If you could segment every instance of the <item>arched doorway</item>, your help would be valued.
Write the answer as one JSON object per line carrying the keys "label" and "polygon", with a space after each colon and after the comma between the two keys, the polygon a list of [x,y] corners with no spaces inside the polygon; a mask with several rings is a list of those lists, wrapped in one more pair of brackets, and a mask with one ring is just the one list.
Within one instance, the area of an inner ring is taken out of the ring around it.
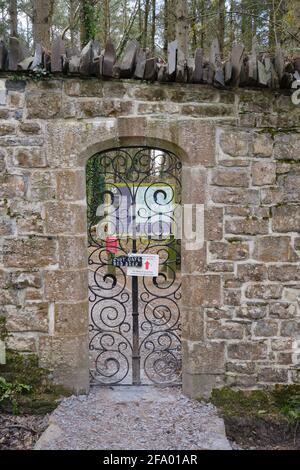
{"label": "arched doorway", "polygon": [[149,384],[176,385],[181,383],[181,338],[180,315],[181,283],[181,244],[175,217],[177,208],[181,203],[181,162],[175,153],[158,148],[142,146],[129,146],[109,149],[93,156],[87,163],[87,190],[89,251],[90,367],[91,383],[99,385],[119,385],[124,384],[145,385]]}

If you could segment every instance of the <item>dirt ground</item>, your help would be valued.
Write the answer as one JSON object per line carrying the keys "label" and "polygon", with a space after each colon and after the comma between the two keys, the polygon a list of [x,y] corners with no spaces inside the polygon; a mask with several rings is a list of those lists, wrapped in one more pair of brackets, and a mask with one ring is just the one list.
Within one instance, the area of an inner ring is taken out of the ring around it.
{"label": "dirt ground", "polygon": [[0,450],[31,450],[41,435],[47,427],[48,423],[48,416],[35,416],[29,415],[19,416],[15,416],[4,414],[0,414]]}

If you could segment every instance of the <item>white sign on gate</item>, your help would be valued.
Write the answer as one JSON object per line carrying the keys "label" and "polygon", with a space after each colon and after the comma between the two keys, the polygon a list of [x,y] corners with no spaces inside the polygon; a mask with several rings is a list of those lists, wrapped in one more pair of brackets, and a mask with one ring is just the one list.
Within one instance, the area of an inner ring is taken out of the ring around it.
{"label": "white sign on gate", "polygon": [[130,256],[134,256],[134,257],[138,256],[142,258],[143,263],[141,267],[129,267],[128,265],[127,271],[127,275],[130,276],[153,277],[157,277],[159,273],[159,255],[149,254],[137,254],[135,255],[129,255],[130,258]]}

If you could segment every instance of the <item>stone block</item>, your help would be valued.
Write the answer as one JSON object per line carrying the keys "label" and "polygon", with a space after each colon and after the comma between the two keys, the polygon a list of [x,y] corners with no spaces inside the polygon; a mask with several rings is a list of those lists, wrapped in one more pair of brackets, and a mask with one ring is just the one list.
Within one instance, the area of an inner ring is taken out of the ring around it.
{"label": "stone block", "polygon": [[278,207],[274,207],[272,210],[272,227],[274,232],[279,232],[283,233],[292,232],[300,232],[300,206],[283,205]]}
{"label": "stone block", "polygon": [[57,260],[57,253],[56,251],[57,245],[54,239],[43,237],[34,237],[30,239],[19,238],[17,239],[8,239],[3,242],[3,262],[6,267],[17,268],[32,268],[43,267],[56,264]]}
{"label": "stone block", "polygon": [[223,238],[223,208],[209,208],[205,210],[205,224],[204,228],[205,232],[205,240],[209,241],[220,240]]}
{"label": "stone block", "polygon": [[286,369],[282,369],[273,367],[263,367],[259,370],[258,375],[258,379],[260,382],[273,383],[286,383],[288,380],[288,372]]}
{"label": "stone block", "polygon": [[39,134],[41,131],[41,126],[38,122],[30,121],[21,122],[19,128],[21,132],[28,134]]}
{"label": "stone block", "polygon": [[254,189],[230,188],[215,188],[212,192],[212,198],[213,202],[221,204],[228,204],[249,205],[258,205],[260,201],[259,198],[259,192]]}
{"label": "stone block", "polygon": [[182,200],[183,204],[204,204],[206,201],[206,185],[207,173],[205,169],[200,167],[189,167],[183,166],[182,173]]}
{"label": "stone block", "polygon": [[252,299],[256,298],[264,300],[277,299],[281,298],[283,287],[281,284],[269,284],[271,285],[263,284],[254,284],[246,287],[245,294],[246,297]]}
{"label": "stone block", "polygon": [[205,271],[206,265],[206,243],[203,248],[199,250],[188,250],[182,249],[182,256],[181,260],[182,266],[182,274],[202,273]]}
{"label": "stone block", "polygon": [[292,353],[288,352],[278,352],[276,355],[276,361],[278,365],[292,365],[293,363],[293,357]]}
{"label": "stone block", "polygon": [[14,157],[14,165],[26,168],[42,168],[47,166],[45,152],[42,148],[38,147],[39,148],[31,148],[20,149],[16,150]]}
{"label": "stone block", "polygon": [[242,318],[248,320],[257,320],[262,319],[266,317],[268,312],[268,305],[265,303],[260,303],[256,302],[258,303],[254,303],[242,304],[238,309],[237,307],[236,314],[237,318]]}
{"label": "stone block", "polygon": [[45,299],[51,302],[75,302],[86,301],[88,294],[88,275],[87,270],[67,271],[63,271],[47,271],[45,274]]}
{"label": "stone block", "polygon": [[41,171],[33,171],[30,175],[29,179],[29,183],[30,199],[33,201],[45,201],[49,200],[54,199],[56,193],[55,180],[55,175],[53,172],[40,170]]}
{"label": "stone block", "polygon": [[226,104],[220,103],[214,103],[204,104],[199,103],[195,104],[183,104],[181,108],[180,113],[184,116],[189,116],[197,118],[202,117],[207,117],[230,116],[234,116],[234,106]]}
{"label": "stone block", "polygon": [[238,375],[240,374],[231,375],[227,374],[229,375],[226,375],[226,385],[230,387],[235,387],[240,389],[247,388],[256,388],[257,384],[257,376],[255,375]]}
{"label": "stone block", "polygon": [[59,257],[59,263],[60,269],[81,269],[87,267],[88,258],[87,237],[72,237],[72,239],[69,237],[58,237]]}
{"label": "stone block", "polygon": [[25,185],[24,178],[21,176],[4,174],[6,175],[0,175],[0,199],[3,198],[7,198],[7,199],[20,197],[20,198],[24,197],[25,193]]}
{"label": "stone block", "polygon": [[234,289],[230,290],[224,290],[223,297],[224,295],[224,303],[227,307],[227,305],[234,306],[239,306],[241,302],[241,291],[238,289]]}
{"label": "stone block", "polygon": [[29,287],[34,288],[40,288],[42,285],[42,276],[41,272],[37,272],[33,271],[34,272],[26,271],[16,271],[11,274],[11,285],[17,289],[24,289]]}
{"label": "stone block", "polygon": [[15,221],[9,218],[0,216],[0,235],[1,237],[13,235],[15,232]]}
{"label": "stone block", "polygon": [[2,289],[7,289],[11,284],[11,276],[10,272],[4,270],[0,268],[0,285]]}
{"label": "stone block", "polygon": [[276,160],[291,160],[300,161],[300,137],[298,133],[285,133],[275,135],[274,150],[274,156]]}
{"label": "stone block", "polygon": [[225,223],[225,228],[226,234],[243,235],[261,235],[268,234],[269,230],[269,223],[267,219],[261,219],[249,217],[250,218],[227,220]]}
{"label": "stone block", "polygon": [[199,341],[204,340],[204,313],[202,308],[193,309],[184,307],[181,311],[182,336],[186,340],[195,341]]}
{"label": "stone block", "polygon": [[205,167],[212,167],[215,163],[215,130],[213,120],[209,123],[204,123],[198,120],[180,120],[178,124],[178,144],[187,154],[190,165],[193,166],[201,165]]}
{"label": "stone block", "polygon": [[86,196],[85,183],[85,173],[81,170],[76,171],[74,170],[66,170],[62,171],[59,171],[56,176],[57,180],[57,198],[66,201],[75,201],[84,200]]}
{"label": "stone block", "polygon": [[254,341],[250,342],[243,342],[228,344],[227,348],[228,358],[232,360],[253,361],[259,360],[263,360],[267,359],[267,344],[263,341]]}
{"label": "stone block", "polygon": [[209,251],[211,255],[214,260],[218,259],[235,261],[239,261],[248,259],[249,255],[249,246],[247,242],[219,242],[210,242],[209,247]]}
{"label": "stone block", "polygon": [[296,306],[288,302],[278,302],[274,303],[270,303],[270,316],[273,317],[281,319],[286,319],[293,318],[296,316],[297,312]]}
{"label": "stone block", "polygon": [[206,325],[206,330],[207,338],[212,339],[222,339],[226,340],[237,339],[243,339],[244,333],[244,327],[242,324],[228,321],[223,322],[219,321],[208,321]]}
{"label": "stone block", "polygon": [[215,388],[224,386],[224,381],[223,374],[208,374],[210,373],[202,374],[191,374],[184,371],[183,374],[182,384],[183,394],[191,398],[199,399],[200,398],[209,399],[211,395],[212,390]]}
{"label": "stone block", "polygon": [[300,335],[300,321],[292,320],[283,320],[281,323],[280,335],[284,337],[299,339]]}
{"label": "stone block", "polygon": [[267,263],[272,262],[282,262],[293,261],[295,260],[294,253],[290,244],[290,237],[282,236],[268,236],[255,239],[255,245],[253,255],[253,259]]}
{"label": "stone block", "polygon": [[88,330],[89,317],[88,314],[88,301],[73,303],[56,303],[54,309],[54,313],[55,323],[54,328],[55,336],[63,336],[78,335],[82,334]]}
{"label": "stone block", "polygon": [[268,266],[268,277],[270,281],[286,282],[291,281],[300,281],[300,266],[288,264],[283,264],[279,265],[272,265]]}
{"label": "stone block", "polygon": [[254,134],[253,137],[253,152],[256,157],[271,157],[273,152],[273,146],[274,142],[271,135],[265,134]]}
{"label": "stone block", "polygon": [[86,210],[85,206],[78,204],[70,204],[55,202],[47,202],[45,205],[45,229],[47,234],[86,234],[87,229],[86,214]]}
{"label": "stone block", "polygon": [[10,135],[15,133],[15,124],[9,123],[5,123],[0,122],[0,136],[5,136]]}
{"label": "stone block", "polygon": [[212,170],[212,184],[217,186],[234,187],[249,187],[249,175],[247,171],[240,169],[233,169],[220,168]]}
{"label": "stone block", "polygon": [[184,306],[193,308],[206,307],[215,307],[220,305],[221,299],[221,281],[219,275],[183,275],[182,282],[182,301]]}
{"label": "stone block", "polygon": [[264,264],[248,263],[250,264],[245,263],[247,264],[239,264],[237,268],[237,278],[242,281],[244,282],[253,281],[262,281],[266,279],[267,277],[267,269],[265,265]]}
{"label": "stone block", "polygon": [[255,186],[259,186],[270,185],[275,184],[276,180],[276,163],[262,161],[260,162],[257,161],[252,163],[252,184]]}
{"label": "stone block", "polygon": [[53,369],[53,378],[54,382],[64,386],[77,394],[88,393],[89,387],[89,368],[88,345],[88,339],[86,333],[79,336],[52,336],[44,336],[40,338],[39,345],[39,350],[40,366],[46,368]]}
{"label": "stone block", "polygon": [[271,340],[271,349],[274,351],[288,351],[292,350],[292,347],[293,343],[292,339],[284,338],[276,338]]}
{"label": "stone block", "polygon": [[183,347],[183,354],[185,366],[185,372],[192,374],[209,374],[213,372],[215,374],[224,373],[225,367],[225,343],[213,341],[207,342],[183,341],[182,345]]}
{"label": "stone block", "polygon": [[220,139],[220,146],[223,152],[228,155],[235,157],[244,157],[248,156],[249,152],[249,147],[250,135],[247,133],[239,131],[233,131],[230,130],[222,132]]}
{"label": "stone block", "polygon": [[62,96],[60,92],[51,92],[30,92],[26,93],[25,101],[26,105],[26,119],[49,119],[56,118],[60,117],[62,106]]}
{"label": "stone block", "polygon": [[11,333],[7,339],[6,341],[6,345],[8,349],[19,352],[24,353],[36,353],[37,351],[37,346],[36,335],[32,334],[27,334],[25,337],[23,334],[17,333]]}
{"label": "stone block", "polygon": [[7,328],[9,332],[30,332],[30,331],[46,333],[48,332],[48,303],[28,303],[23,307],[17,308],[13,306],[8,306],[7,311]]}
{"label": "stone block", "polygon": [[226,365],[226,371],[232,373],[239,374],[243,374],[250,375],[255,373],[255,365],[254,363],[244,362],[227,362]]}
{"label": "stone block", "polygon": [[261,202],[263,205],[274,206],[278,205],[283,203],[284,197],[283,189],[276,186],[277,187],[262,188],[261,191]]}
{"label": "stone block", "polygon": [[278,322],[274,320],[269,320],[263,319],[265,320],[260,320],[255,323],[254,330],[254,335],[257,337],[271,337],[277,336],[278,332]]}
{"label": "stone block", "polygon": [[222,319],[231,319],[232,317],[232,313],[231,309],[221,308],[207,308],[206,310],[205,308],[206,317],[209,319],[219,320]]}

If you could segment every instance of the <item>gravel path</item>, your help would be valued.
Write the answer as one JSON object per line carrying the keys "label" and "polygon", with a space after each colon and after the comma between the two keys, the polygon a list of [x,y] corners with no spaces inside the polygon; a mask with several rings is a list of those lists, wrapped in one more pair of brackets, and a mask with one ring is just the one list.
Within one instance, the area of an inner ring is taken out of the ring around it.
{"label": "gravel path", "polygon": [[50,425],[36,445],[36,450],[205,450],[230,450],[231,448],[226,437],[223,420],[219,418],[213,405],[197,402],[184,397],[179,388],[133,387],[124,386],[111,388],[94,388],[89,396],[71,397],[64,400],[50,417]]}

